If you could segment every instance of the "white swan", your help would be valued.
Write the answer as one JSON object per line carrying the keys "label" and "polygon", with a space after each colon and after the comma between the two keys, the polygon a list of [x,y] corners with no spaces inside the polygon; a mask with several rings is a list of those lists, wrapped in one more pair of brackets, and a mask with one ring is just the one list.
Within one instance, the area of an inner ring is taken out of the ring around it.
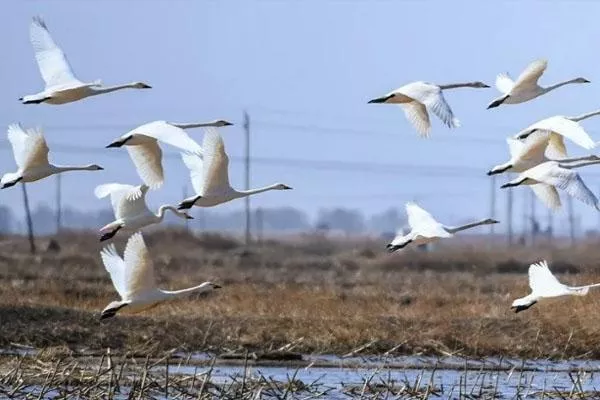
{"label": "white swan", "polygon": [[542,262],[531,264],[529,268],[529,283],[532,293],[524,297],[514,300],[511,306],[515,313],[523,311],[529,308],[542,299],[569,295],[586,296],[590,288],[596,287],[600,286],[600,283],[577,287],[570,287],[560,283],[556,277],[551,273],[545,260]]}
{"label": "white swan", "polygon": [[184,129],[202,127],[218,127],[234,125],[222,119],[210,122],[200,123],[172,123],[165,121],[154,121],[140,126],[128,132],[105,147],[109,148],[125,146],[136,168],[138,174],[145,184],[154,189],[160,188],[164,181],[164,176],[162,164],[162,152],[157,141],[166,143],[183,151],[195,153],[201,156],[202,152],[201,146],[188,136]]}
{"label": "white swan", "polygon": [[[509,149],[511,158],[508,162],[495,166],[486,174],[493,175],[508,172],[523,172],[537,165],[547,161],[556,161],[564,163],[568,162],[592,160],[597,160],[598,156],[592,155],[588,156],[571,158],[551,159],[546,156],[546,152],[548,147],[552,146],[552,133],[544,130],[538,130],[529,134],[522,139],[506,138]],[[566,149],[563,155],[566,156]]]}
{"label": "white swan", "polygon": [[563,138],[567,138],[585,149],[590,150],[594,148],[596,144],[589,135],[578,122],[587,118],[600,114],[600,110],[596,110],[591,112],[574,117],[558,116],[554,116],[537,122],[531,125],[527,128],[521,131],[514,136],[515,139],[525,139],[534,132],[539,131],[546,131],[551,132],[550,141],[550,149],[555,156],[560,157],[566,157],[566,149]]}
{"label": "white swan", "polygon": [[389,252],[393,252],[403,248],[412,242],[416,245],[420,245],[436,241],[442,238],[448,238],[460,231],[483,225],[500,223],[493,219],[486,219],[460,226],[455,227],[443,225],[434,219],[432,215],[413,202],[406,202],[406,212],[408,216],[408,223],[411,229],[409,233],[405,235],[399,234],[386,246]]}
{"label": "white swan", "polygon": [[600,211],[597,198],[593,193],[585,184],[578,173],[572,169],[600,163],[600,159],[596,158],[595,160],[585,161],[578,164],[572,164],[556,161],[547,161],[542,163],[519,174],[519,176],[511,181],[502,185],[501,188],[505,188],[523,185],[533,185],[535,194],[543,201],[546,206],[553,209],[560,207],[560,199],[556,188],[566,191],[571,196],[595,208]]}
{"label": "white swan", "polygon": [[428,138],[431,126],[428,111],[433,112],[447,127],[454,128],[461,126],[459,120],[455,118],[451,109],[444,97],[442,92],[443,90],[463,87],[482,88],[489,88],[489,86],[481,82],[475,82],[441,85],[437,85],[420,81],[410,83],[391,92],[382,97],[370,100],[368,103],[384,103],[397,104],[401,106],[407,118],[415,128],[421,136]]}
{"label": "white swan", "polygon": [[107,93],[126,88],[145,89],[152,87],[142,82],[136,82],[115,86],[102,86],[101,81],[97,80],[93,82],[84,83],[75,77],[64,53],[53,40],[43,20],[39,17],[34,17],[30,27],[30,38],[41,75],[45,83],[45,90],[36,94],[24,96],[19,99],[24,104],[37,104],[42,103],[55,104],[62,104],[76,101],[91,96]]}
{"label": "white swan", "polygon": [[94,192],[97,198],[103,198],[109,195],[116,220],[99,229],[102,234],[100,241],[108,240],[114,236],[120,229],[124,228],[129,231],[133,231],[138,230],[146,226],[162,222],[166,210],[170,210],[177,216],[183,219],[192,219],[194,218],[170,205],[164,205],[160,206],[157,213],[155,214],[149,210],[145,202],[145,197],[149,187],[146,185],[134,186],[125,184],[113,183],[98,185]]}
{"label": "white swan", "polygon": [[488,109],[500,106],[502,104],[516,104],[526,102],[560,87],[568,84],[577,83],[589,83],[590,81],[581,77],[558,83],[554,85],[546,87],[539,86],[538,81],[541,76],[547,68],[547,60],[536,60],[529,64],[516,81],[513,81],[507,73],[499,74],[496,79],[496,87],[503,94],[488,105]]}
{"label": "white swan", "polygon": [[0,189],[7,188],[13,186],[19,182],[27,183],[37,181],[52,175],[64,172],[81,170],[92,171],[103,170],[103,168],[95,164],[84,166],[61,166],[50,164],[48,160],[49,149],[41,130],[37,129],[27,129],[27,131],[19,124],[11,124],[8,128],[8,138],[11,144],[15,160],[18,167],[17,171],[13,173],[6,173],[0,180]]}
{"label": "white swan", "polygon": [[111,302],[101,313],[100,320],[115,316],[118,311],[125,308],[133,314],[150,308],[164,301],[195,293],[205,292],[222,287],[210,282],[205,282],[197,286],[181,290],[169,291],[157,288],[154,273],[153,264],[141,233],[137,232],[129,238],[124,254],[124,258],[120,257],[113,244],[106,247],[100,253],[103,263],[111,278],[113,285],[120,296],[121,300]]}
{"label": "white swan", "polygon": [[182,160],[190,171],[191,182],[196,195],[183,200],[179,205],[177,209],[188,209],[195,205],[201,207],[210,207],[239,198],[271,190],[288,190],[292,187],[279,183],[256,189],[239,191],[232,188],[229,183],[228,170],[229,159],[226,153],[222,137],[215,128],[208,128],[205,133],[203,143],[203,157],[187,153],[181,153]]}

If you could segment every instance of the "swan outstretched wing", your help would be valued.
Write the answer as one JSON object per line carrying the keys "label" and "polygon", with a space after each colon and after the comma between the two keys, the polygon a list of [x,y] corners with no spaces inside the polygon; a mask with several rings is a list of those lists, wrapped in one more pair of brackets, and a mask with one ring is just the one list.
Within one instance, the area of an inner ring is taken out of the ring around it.
{"label": "swan outstretched wing", "polygon": [[124,252],[126,295],[130,298],[136,295],[156,288],[156,283],[153,264],[141,233],[137,232],[130,237],[128,241]]}
{"label": "swan outstretched wing", "polygon": [[501,73],[496,76],[496,80],[495,83],[496,87],[500,92],[504,94],[508,94],[512,89],[514,85],[514,82],[507,73]]}
{"label": "swan outstretched wing", "polygon": [[538,131],[536,130],[530,134],[524,139],[519,140],[508,137],[507,142],[509,146],[511,157],[515,157],[524,160],[537,160],[541,163],[544,159],[544,153],[548,145],[550,138],[550,132],[546,131]]}
{"label": "swan outstretched wing", "polygon": [[585,184],[578,173],[569,169],[563,168],[556,164],[550,168],[547,168],[539,174],[533,177],[535,180],[552,185],[564,191],[570,195],[586,204],[596,208],[598,207],[598,201],[596,197],[590,189]]}
{"label": "swan outstretched wing", "polygon": [[145,195],[149,188],[147,185],[136,186],[116,183],[111,183],[107,184],[103,184],[96,187],[94,192],[97,198],[103,198],[110,195],[111,202],[116,219],[138,215],[146,211],[149,211],[145,202]]}
{"label": "swan outstretched wing", "polygon": [[161,187],[164,181],[164,175],[162,163],[162,151],[156,140],[138,145],[133,145],[125,146],[135,167],[138,174],[144,183],[153,189],[157,189]]}
{"label": "swan outstretched wing", "polygon": [[554,296],[565,292],[565,285],[559,282],[549,269],[546,260],[530,265],[528,273],[529,277],[529,284],[533,294],[541,297]]}
{"label": "swan outstretched wing", "polygon": [[558,192],[554,186],[543,183],[538,183],[530,186],[537,198],[549,208],[553,210],[559,209],[561,205],[561,201]]}
{"label": "swan outstretched wing", "polygon": [[429,110],[435,114],[439,118],[440,118],[445,125],[451,128],[455,128],[460,127],[460,122],[454,115],[441,90],[437,91],[437,93],[431,92],[428,96],[423,99],[423,102]]}
{"label": "swan outstretched wing", "polygon": [[181,152],[181,156],[182,160],[190,172],[190,177],[193,189],[199,195],[204,195],[204,162],[202,158],[195,154]]}
{"label": "swan outstretched wing", "polygon": [[34,17],[30,26],[30,40],[33,47],[40,72],[47,88],[55,86],[59,86],[67,84],[83,84],[74,75],[66,57],[64,53],[53,40],[49,32],[45,23],[41,17]]}
{"label": "swan outstretched wing", "polygon": [[426,237],[449,237],[453,235],[444,230],[440,223],[435,220],[431,214],[413,202],[407,202],[405,207],[408,218],[408,222],[411,229],[419,235]]}
{"label": "swan outstretched wing", "polygon": [[548,158],[554,159],[558,159],[565,158],[568,156],[566,147],[564,142],[564,138],[562,135],[551,132],[549,138],[549,142],[545,153]]}
{"label": "swan outstretched wing", "polygon": [[567,138],[578,145],[588,150],[595,148],[595,143],[590,136],[579,123],[571,120],[562,116],[554,116],[537,122],[530,127],[532,129],[546,130]]}
{"label": "swan outstretched wing", "polygon": [[204,182],[203,186],[204,194],[223,193],[231,188],[229,183],[228,172],[229,159],[226,153],[224,143],[222,137],[216,128],[207,128],[203,139],[204,163]]}
{"label": "swan outstretched wing", "polygon": [[414,101],[413,102],[401,104],[399,105],[403,110],[406,117],[413,126],[421,136],[425,137],[429,137],[430,128],[431,126],[429,116],[426,108],[424,104]]}
{"label": "swan outstretched wing", "polygon": [[527,66],[524,71],[520,74],[515,83],[513,87],[529,87],[538,85],[538,81],[541,76],[547,68],[547,61],[542,59],[534,61]]}
{"label": "swan outstretched wing", "polygon": [[159,141],[178,148],[180,151],[194,153],[202,157],[202,149],[200,145],[189,136],[185,130],[166,121],[154,121],[135,129],[132,133],[142,134],[153,138]]}
{"label": "swan outstretched wing", "polygon": [[127,287],[125,273],[126,266],[124,260],[119,255],[113,243],[102,249],[100,253],[103,263],[112,280],[113,285],[120,296],[123,300],[127,300]]}
{"label": "swan outstretched wing", "polygon": [[40,129],[29,129],[25,130],[20,124],[11,124],[8,128],[8,138],[13,150],[15,160],[19,168],[24,170],[35,167],[48,165],[48,157],[49,149]]}

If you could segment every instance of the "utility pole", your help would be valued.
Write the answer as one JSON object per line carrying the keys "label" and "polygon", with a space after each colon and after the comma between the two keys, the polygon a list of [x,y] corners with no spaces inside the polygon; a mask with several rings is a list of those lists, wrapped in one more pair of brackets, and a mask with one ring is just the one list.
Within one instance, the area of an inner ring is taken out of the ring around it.
{"label": "utility pole", "polygon": [[508,229],[507,236],[507,242],[509,247],[512,246],[513,242],[513,220],[512,216],[513,212],[513,199],[512,190],[508,188],[507,193],[507,231]]}
{"label": "utility pole", "polygon": [[36,254],[36,248],[34,239],[33,228],[32,220],[27,193],[26,186],[23,182],[20,186],[22,187],[23,199],[24,206],[28,231],[28,235],[30,246],[30,250],[31,254]]}
{"label": "utility pole", "polygon": [[62,225],[61,222],[62,215],[61,194],[61,178],[62,174],[56,174],[56,234],[60,233]]}
{"label": "utility pole", "polygon": [[[490,218],[495,219],[496,203],[496,189],[495,191],[496,183],[496,175],[492,175],[491,183],[490,204]],[[493,242],[493,238],[495,231],[495,224],[490,224],[489,227],[489,233],[492,238],[491,244],[492,240]]]}
{"label": "utility pole", "polygon": [[573,197],[569,196],[567,197],[568,215],[569,226],[570,240],[571,246],[573,246],[575,242],[575,235],[574,218],[573,209],[572,198]]}
{"label": "utility pole", "polygon": [[256,224],[256,230],[257,240],[260,246],[261,244],[262,246],[263,236],[264,218],[263,209],[260,207],[258,207],[255,212]]}
{"label": "utility pole", "polygon": [[[246,190],[250,190],[250,118],[247,112],[244,110],[244,121],[243,125],[245,132],[245,186]],[[250,207],[250,196],[246,196],[244,199],[245,203],[245,245],[249,247],[251,238],[250,235],[251,224]]]}
{"label": "utility pole", "polygon": [[531,217],[531,245],[535,244],[536,236],[538,232],[538,224],[536,218],[536,212],[535,208],[536,202],[536,198],[534,193],[531,189],[530,192],[530,202],[531,211],[530,209]]}

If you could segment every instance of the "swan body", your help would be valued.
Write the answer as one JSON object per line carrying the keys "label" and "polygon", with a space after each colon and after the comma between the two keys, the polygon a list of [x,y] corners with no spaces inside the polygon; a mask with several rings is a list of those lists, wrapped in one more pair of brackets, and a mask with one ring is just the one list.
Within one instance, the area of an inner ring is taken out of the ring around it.
{"label": "swan body", "polygon": [[85,83],[76,78],[68,61],[63,51],[53,40],[44,21],[39,17],[34,17],[30,27],[30,38],[41,75],[45,83],[45,89],[38,93],[24,96],[19,99],[24,104],[35,104],[46,103],[56,105],[73,102],[88,97],[128,88],[143,89],[152,88],[144,82],[135,82],[114,86],[103,86],[100,80]]}
{"label": "swan body", "polygon": [[515,82],[507,73],[499,74],[496,79],[496,87],[503,95],[493,101],[488,105],[488,109],[497,107],[503,104],[519,104],[533,99],[560,87],[568,84],[579,83],[589,83],[589,80],[581,77],[558,83],[554,85],[546,87],[542,87],[537,83],[547,67],[547,61],[542,59],[532,61],[519,76]]}
{"label": "swan body", "polygon": [[545,205],[552,209],[556,209],[560,207],[560,199],[556,188],[563,190],[573,197],[599,210],[598,200],[591,190],[587,187],[578,173],[572,169],[600,163],[600,159],[595,156],[589,156],[595,159],[577,164],[568,163],[560,161],[547,161],[537,165],[523,172],[516,178],[500,187],[505,188],[523,185],[531,185],[535,193]]}
{"label": "swan body", "polygon": [[596,110],[576,117],[555,116],[536,122],[518,133],[513,137],[516,139],[525,139],[534,132],[541,131],[545,131],[550,132],[550,150],[558,157],[566,157],[566,148],[564,142],[564,137],[587,150],[595,149],[596,143],[578,122],[580,121],[600,114],[600,110]]}
{"label": "swan body", "polygon": [[460,226],[455,227],[443,225],[433,218],[431,214],[423,209],[413,202],[408,202],[406,205],[406,211],[408,218],[408,223],[411,229],[407,235],[399,234],[387,245],[388,252],[393,252],[403,248],[409,244],[420,245],[436,241],[442,238],[448,238],[453,236],[457,232],[482,225],[495,224],[499,222],[493,219],[486,219]]}
{"label": "swan body", "polygon": [[450,128],[455,128],[460,126],[459,120],[455,117],[443,94],[443,90],[462,87],[483,88],[489,88],[489,86],[481,82],[475,82],[444,85],[437,85],[421,81],[410,83],[391,92],[382,97],[370,100],[368,103],[380,103],[397,104],[401,106],[407,118],[422,137],[428,137],[431,128],[429,112],[435,114],[444,124]]}
{"label": "swan body", "polygon": [[573,287],[567,286],[559,282],[557,278],[553,275],[549,269],[546,260],[542,262],[531,264],[528,271],[529,279],[529,284],[532,292],[525,297],[514,300],[511,306],[515,313],[523,311],[529,308],[535,304],[540,300],[544,298],[548,298],[572,295],[577,296],[586,296],[590,288],[600,286],[600,284],[594,284],[577,287]]}
{"label": "swan body", "polygon": [[208,128],[205,133],[202,147],[204,152],[202,157],[189,153],[181,153],[182,160],[189,170],[192,184],[196,195],[183,200],[179,205],[177,209],[188,209],[195,205],[201,207],[210,207],[236,199],[254,194],[271,190],[288,190],[292,187],[279,183],[256,189],[239,191],[232,188],[229,182],[228,171],[229,158],[226,153],[223,140],[219,132],[214,128]]}
{"label": "swan body", "polygon": [[227,126],[232,124],[223,120],[209,122],[189,124],[173,123],[165,121],[154,121],[140,126],[128,132],[105,147],[109,148],[125,146],[131,158],[142,181],[151,188],[156,189],[162,186],[164,179],[164,174],[162,164],[162,151],[158,143],[159,141],[178,148],[182,151],[194,153],[201,156],[203,151],[199,144],[189,137],[185,130],[186,128]]}
{"label": "swan body", "polygon": [[117,252],[115,246],[111,244],[103,249],[100,254],[104,265],[111,278],[113,285],[121,298],[120,300],[111,302],[101,313],[100,320],[115,316],[117,312],[124,308],[133,314],[150,308],[161,302],[195,293],[206,292],[222,287],[208,281],[194,287],[175,291],[168,291],[157,288],[156,283],[153,264],[141,233],[137,232],[130,237],[127,243],[123,259]]}
{"label": "swan body", "polygon": [[25,183],[38,181],[52,175],[69,171],[84,170],[91,171],[104,170],[100,166],[93,164],[85,166],[61,166],[50,164],[48,160],[49,149],[41,130],[37,129],[29,129],[25,130],[20,124],[11,124],[8,128],[8,139],[11,144],[14,156],[18,168],[17,172],[4,174],[0,180],[0,189],[7,188],[13,186],[19,182]]}
{"label": "swan body", "polygon": [[[537,165],[547,161],[556,161],[564,163],[569,162],[591,160],[596,160],[599,158],[594,155],[572,158],[551,159],[545,154],[552,145],[554,136],[551,132],[544,130],[537,130],[520,139],[516,139],[510,137],[506,139],[509,149],[511,159],[507,162],[494,167],[486,174],[493,175],[508,172],[523,172]],[[560,153],[560,157],[567,157],[566,149]]]}
{"label": "swan body", "polygon": [[131,231],[138,230],[149,225],[161,223],[164,218],[165,213],[168,209],[181,219],[193,219],[192,217],[170,205],[164,205],[160,206],[156,214],[150,211],[145,202],[145,197],[149,187],[145,184],[137,186],[115,183],[110,183],[97,186],[94,192],[97,198],[103,198],[109,195],[116,220],[99,229],[102,234],[100,241],[104,241],[112,238],[119,230],[124,229]]}

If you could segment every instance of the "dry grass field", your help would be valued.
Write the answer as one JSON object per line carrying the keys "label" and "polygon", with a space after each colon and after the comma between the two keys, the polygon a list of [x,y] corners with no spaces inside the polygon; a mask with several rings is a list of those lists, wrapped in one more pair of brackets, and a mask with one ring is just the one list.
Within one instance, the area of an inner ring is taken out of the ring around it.
{"label": "dry grass field", "polygon": [[[429,253],[410,250],[390,255],[385,252],[384,243],[363,241],[348,243],[329,241],[319,237],[300,237],[278,242],[267,241],[247,251],[236,239],[209,234],[193,236],[181,231],[167,231],[144,234],[154,259],[157,277],[162,288],[175,289],[210,280],[222,284],[222,289],[211,294],[170,302],[138,315],[119,314],[115,319],[99,321],[99,311],[117,296],[98,255],[101,246],[93,232],[64,233],[57,238],[62,250],[53,252],[43,249],[50,238],[38,238],[40,249],[37,256],[29,256],[26,239],[6,236],[0,249],[0,348],[23,345],[65,352],[100,352],[109,347],[116,353],[145,354],[173,349],[191,351],[270,350],[296,341],[295,351],[343,354],[372,341],[367,353],[383,353],[395,347],[394,353],[479,356],[496,355],[535,358],[600,358],[600,350],[594,344],[600,342],[600,291],[591,291],[587,297],[558,299],[541,303],[522,313],[514,314],[509,307],[513,299],[528,294],[527,267],[530,262],[545,258],[566,283],[580,284],[600,281],[600,251],[594,243],[578,245],[575,249],[542,247],[507,249],[499,244],[496,248],[451,241]],[[123,248],[126,236],[115,241],[120,252]]]}

